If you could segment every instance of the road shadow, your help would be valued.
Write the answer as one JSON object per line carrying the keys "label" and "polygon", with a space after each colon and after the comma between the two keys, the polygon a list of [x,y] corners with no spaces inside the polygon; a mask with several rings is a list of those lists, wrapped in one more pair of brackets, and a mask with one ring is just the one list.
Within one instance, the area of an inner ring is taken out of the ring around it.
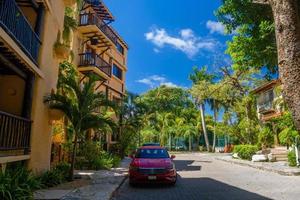
{"label": "road shadow", "polygon": [[196,161],[194,160],[174,160],[174,161],[176,168],[177,171],[199,171],[201,170],[201,166],[199,165],[191,165]]}
{"label": "road shadow", "polygon": [[218,200],[222,199],[223,200],[269,200],[270,198],[265,197],[261,195],[224,183],[214,179],[208,177],[194,178],[184,178],[178,175],[178,179],[176,185],[172,186],[163,184],[146,184],[140,185],[133,187],[129,186],[128,181],[124,184],[113,199],[116,200],[175,200],[197,200],[201,199]]}

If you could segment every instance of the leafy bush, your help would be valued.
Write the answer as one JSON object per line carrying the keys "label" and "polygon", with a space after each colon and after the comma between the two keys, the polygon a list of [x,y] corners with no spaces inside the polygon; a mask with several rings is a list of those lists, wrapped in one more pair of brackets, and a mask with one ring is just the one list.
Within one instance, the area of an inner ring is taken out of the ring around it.
{"label": "leafy bush", "polygon": [[99,170],[102,169],[111,169],[112,167],[116,167],[119,165],[121,158],[115,155],[110,154],[102,150],[98,144],[94,142],[86,142],[83,146],[78,154],[76,161],[76,168],[79,169]]}
{"label": "leafy bush", "polygon": [[47,188],[48,187],[52,187],[60,184],[63,183],[63,175],[60,171],[53,169],[49,171],[47,171],[40,176],[41,184],[42,182],[43,187]]}
{"label": "leafy bush", "polygon": [[279,134],[279,137],[280,143],[285,145],[290,146],[294,143],[297,137],[299,137],[299,135],[297,131],[292,128],[287,128],[283,129]]}
{"label": "leafy bush", "polygon": [[70,169],[70,165],[67,163],[59,163],[59,164],[49,171],[47,171],[44,173],[39,177],[42,185],[44,187],[52,187],[58,185],[67,181],[69,177],[68,177]]}
{"label": "leafy bush", "polygon": [[259,132],[258,137],[258,145],[262,147],[270,147],[274,142],[274,136],[270,128],[266,127],[265,127]]}
{"label": "leafy bush", "polygon": [[7,169],[5,173],[0,173],[0,199],[7,200],[17,200],[22,199],[26,200],[29,199],[33,199],[33,191],[41,188],[41,184],[39,180],[28,170],[22,167],[23,168],[19,168],[12,170]]}
{"label": "leafy bush", "polygon": [[294,167],[297,165],[296,159],[296,155],[294,149],[292,152],[291,150],[288,154],[288,160],[289,166]]}
{"label": "leafy bush", "polygon": [[243,159],[250,160],[251,160],[252,156],[258,151],[258,147],[254,145],[236,145],[235,147],[234,145],[234,149],[233,152],[238,154],[239,157]]}

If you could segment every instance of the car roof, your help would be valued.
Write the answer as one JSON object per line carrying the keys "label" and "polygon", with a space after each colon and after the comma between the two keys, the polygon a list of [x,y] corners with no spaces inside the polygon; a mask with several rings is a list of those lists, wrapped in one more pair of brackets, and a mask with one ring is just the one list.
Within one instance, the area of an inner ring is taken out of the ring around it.
{"label": "car roof", "polygon": [[159,146],[143,146],[138,149],[167,149],[165,147]]}

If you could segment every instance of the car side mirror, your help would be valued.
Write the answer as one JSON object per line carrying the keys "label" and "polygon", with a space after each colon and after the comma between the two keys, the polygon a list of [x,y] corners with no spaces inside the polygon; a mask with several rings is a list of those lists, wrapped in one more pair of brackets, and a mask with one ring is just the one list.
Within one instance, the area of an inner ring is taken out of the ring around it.
{"label": "car side mirror", "polygon": [[171,155],[171,159],[175,159],[176,156],[175,155]]}

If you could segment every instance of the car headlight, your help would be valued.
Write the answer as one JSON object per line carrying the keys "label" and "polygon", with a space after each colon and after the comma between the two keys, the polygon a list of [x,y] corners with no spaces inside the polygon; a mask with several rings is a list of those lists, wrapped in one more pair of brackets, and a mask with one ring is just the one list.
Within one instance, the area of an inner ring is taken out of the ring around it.
{"label": "car headlight", "polygon": [[165,169],[170,170],[174,170],[175,169],[175,165],[176,164],[172,163]]}

